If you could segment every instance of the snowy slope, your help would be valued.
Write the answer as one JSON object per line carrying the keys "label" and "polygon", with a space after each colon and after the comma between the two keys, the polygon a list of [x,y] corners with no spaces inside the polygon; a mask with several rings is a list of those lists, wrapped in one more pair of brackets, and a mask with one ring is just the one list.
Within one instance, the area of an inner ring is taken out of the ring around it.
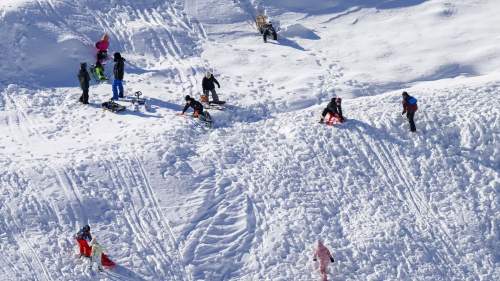
{"label": "snowy slope", "polygon": [[[493,13],[500,6],[494,1],[309,1],[279,0],[259,1],[100,1],[84,0],[10,1],[0,4],[0,44],[5,55],[16,59],[0,68],[0,156],[0,238],[0,280],[319,280],[311,257],[315,240],[323,238],[337,260],[331,268],[331,280],[500,280],[499,185],[500,107],[495,103],[500,89],[498,45],[500,38],[492,35],[498,22]],[[120,50],[127,59],[126,94],[140,90],[150,98],[151,109],[114,114],[100,110],[100,103],[110,97],[110,84],[91,86],[90,107],[76,104],[80,92],[74,80],[79,61],[93,61],[93,41],[105,31],[111,34],[111,51]],[[222,85],[221,97],[231,102],[227,111],[210,111],[216,121],[214,130],[201,129],[193,120],[176,116],[185,94],[198,95],[200,82],[206,69],[213,70]],[[119,267],[99,274],[87,269],[87,261],[78,258],[72,235],[86,222]],[[263,44],[251,22],[257,10],[265,11],[282,26],[279,44]],[[337,128],[318,125],[319,113],[333,94],[343,95],[347,122]],[[401,117],[400,92],[404,88],[420,100],[416,120],[419,133],[410,136],[406,120]]]}

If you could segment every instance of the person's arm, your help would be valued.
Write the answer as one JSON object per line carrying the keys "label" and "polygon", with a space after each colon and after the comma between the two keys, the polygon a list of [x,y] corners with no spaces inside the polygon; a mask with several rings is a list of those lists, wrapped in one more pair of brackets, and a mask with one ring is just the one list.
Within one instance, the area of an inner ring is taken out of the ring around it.
{"label": "person's arm", "polygon": [[402,115],[404,115],[407,111],[407,104],[406,100],[403,100],[402,105],[403,103],[403,110]]}
{"label": "person's arm", "polygon": [[212,76],[213,80],[218,86],[219,89],[220,87],[220,85],[218,81],[217,82],[217,78],[216,80],[214,76]]}
{"label": "person's arm", "polygon": [[186,103],[186,105],[185,105],[183,110],[182,113],[183,114],[186,112],[190,105],[191,104]]}

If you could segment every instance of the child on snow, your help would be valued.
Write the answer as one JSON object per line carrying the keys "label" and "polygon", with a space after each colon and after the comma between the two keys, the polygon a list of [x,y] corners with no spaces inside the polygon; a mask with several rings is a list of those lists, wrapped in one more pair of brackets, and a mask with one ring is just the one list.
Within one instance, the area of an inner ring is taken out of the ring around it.
{"label": "child on snow", "polygon": [[327,281],[328,270],[328,266],[329,264],[334,262],[334,260],[329,250],[324,245],[321,240],[318,240],[316,250],[315,248],[313,260],[316,261],[319,259],[319,270],[322,277],[322,281]]}
{"label": "child on snow", "polygon": [[91,261],[88,269],[92,269],[94,263],[98,264],[98,270],[101,271],[103,270],[102,263],[102,257],[104,252],[104,248],[98,243],[95,237],[91,240],[90,247],[91,245]]}
{"label": "child on snow", "polygon": [[411,132],[416,132],[416,127],[414,121],[414,115],[418,108],[417,104],[417,100],[413,97],[409,95],[405,90],[402,94],[403,100],[402,102],[403,108],[402,116],[406,113],[406,115],[410,125],[410,128]]}
{"label": "child on snow", "polygon": [[202,84],[203,94],[208,97],[210,91],[212,95],[212,103],[219,103],[219,99],[215,89],[215,84],[217,84],[218,88],[220,88],[220,84],[219,83],[215,78],[212,73],[209,72],[208,71],[202,81]]}
{"label": "child on snow", "polygon": [[102,63],[108,57],[107,52],[107,51],[109,47],[109,38],[108,34],[105,33],[101,39],[97,42],[96,42],[95,46],[97,50],[97,62]]}
{"label": "child on snow", "polygon": [[80,86],[83,92],[79,100],[81,102],[84,104],[88,104],[89,94],[89,86],[90,78],[89,74],[87,70],[87,64],[85,63],[81,63],[79,72],[77,76],[79,80]]}
{"label": "child on snow", "polygon": [[341,98],[339,97],[335,97],[331,99],[331,100],[323,111],[321,115],[322,116],[319,122],[319,123],[323,123],[324,121],[325,116],[328,114],[332,115],[338,118],[340,122],[344,122],[344,118],[342,113],[341,102]]}
{"label": "child on snow", "polygon": [[89,225],[85,225],[75,236],[75,240],[76,239],[79,246],[80,253],[80,257],[84,256],[85,257],[90,257],[91,255],[91,249],[89,245],[88,246],[88,242],[91,242],[92,238],[90,231],[90,227]]}

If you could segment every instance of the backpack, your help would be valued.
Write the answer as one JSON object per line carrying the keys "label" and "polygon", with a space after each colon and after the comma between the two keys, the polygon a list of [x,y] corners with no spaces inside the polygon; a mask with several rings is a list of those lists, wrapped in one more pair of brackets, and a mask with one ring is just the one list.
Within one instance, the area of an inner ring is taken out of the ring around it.
{"label": "backpack", "polygon": [[413,97],[409,97],[407,101],[408,104],[411,105],[416,105],[417,103],[417,99]]}

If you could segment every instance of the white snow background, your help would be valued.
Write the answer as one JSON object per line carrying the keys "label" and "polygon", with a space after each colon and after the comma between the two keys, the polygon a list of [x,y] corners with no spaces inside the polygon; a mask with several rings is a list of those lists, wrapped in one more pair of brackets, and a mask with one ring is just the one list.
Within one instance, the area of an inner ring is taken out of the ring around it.
{"label": "white snow background", "polygon": [[[496,0],[336,0],[176,0],[0,0],[0,262],[0,280],[320,280],[311,256],[316,239],[322,238],[337,260],[330,268],[330,280],[500,280],[499,146],[500,124],[500,2]],[[110,54],[119,50],[126,59],[126,96],[140,90],[149,98],[150,109],[128,110],[119,114],[102,111],[100,104],[111,97],[111,84],[92,85],[89,107],[77,102],[81,93],[76,76],[81,61],[94,62],[94,43],[105,31],[111,36]],[[220,97],[229,103],[225,111],[210,110],[216,126],[210,130],[200,127],[193,119],[178,117],[185,95],[199,96],[203,74],[209,69],[221,83]],[[78,258],[73,235],[86,223],[119,267],[99,273],[88,270],[88,260]],[[347,123],[333,127],[318,124],[320,113],[332,96],[342,96]],[[279,28],[279,40],[264,44],[252,21],[258,13],[266,13]],[[404,89],[420,101],[416,116],[417,134],[410,134],[406,119],[401,116],[401,93]]]}

